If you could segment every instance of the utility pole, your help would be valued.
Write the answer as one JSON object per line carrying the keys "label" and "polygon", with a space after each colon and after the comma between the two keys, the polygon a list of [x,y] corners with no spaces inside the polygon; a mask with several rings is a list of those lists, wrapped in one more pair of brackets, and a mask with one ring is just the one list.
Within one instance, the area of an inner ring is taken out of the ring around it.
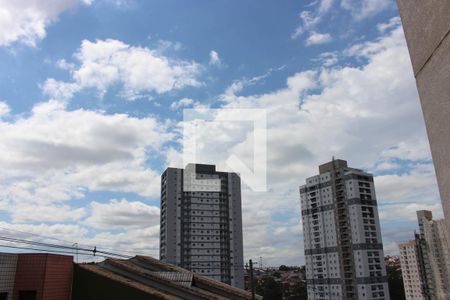
{"label": "utility pole", "polygon": [[250,282],[251,290],[252,300],[255,300],[255,289],[253,275],[253,263],[251,259],[249,260],[250,276]]}
{"label": "utility pole", "polygon": [[76,263],[78,263],[78,243],[75,243],[71,246],[74,247],[75,245],[76,249]]}

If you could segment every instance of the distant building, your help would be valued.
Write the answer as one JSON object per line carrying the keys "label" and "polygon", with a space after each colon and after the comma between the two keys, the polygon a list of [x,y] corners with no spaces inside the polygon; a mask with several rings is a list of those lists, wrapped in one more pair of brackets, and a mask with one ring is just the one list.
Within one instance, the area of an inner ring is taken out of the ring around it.
{"label": "distant building", "polygon": [[399,244],[400,256],[401,267],[404,287],[406,300],[426,300],[424,293],[424,287],[422,277],[422,269],[420,261],[420,252],[418,240],[412,240],[406,243]]}
{"label": "distant building", "polygon": [[431,211],[422,210],[417,212],[420,234],[419,244],[423,263],[423,283],[424,281],[426,299],[450,299],[450,258],[449,254],[450,248],[449,242],[447,238],[446,229],[444,220],[433,220]]}
{"label": "distant building", "polygon": [[73,260],[72,256],[64,256],[60,255],[39,253],[31,254],[18,254],[0,253],[0,300],[67,300],[71,299],[72,272],[73,268]]}
{"label": "distant building", "polygon": [[450,1],[446,0],[397,0],[398,5],[415,76],[428,135],[445,217],[448,237],[450,239],[450,131],[450,25]]}
{"label": "distant building", "polygon": [[[422,210],[417,212],[420,234],[415,234],[415,240],[399,245],[401,257],[401,263],[405,292],[407,299],[443,300],[450,299],[450,263],[449,259],[450,245],[447,238],[444,220],[433,220],[431,211]],[[416,284],[418,279],[421,284]]]}
{"label": "distant building", "polygon": [[348,167],[346,160],[334,160],[319,166],[319,174],[306,179],[306,184],[300,187],[300,193],[302,212],[308,300],[328,299],[332,300],[345,299],[389,299],[389,295],[380,226],[379,222],[374,184],[372,175],[361,170]]}
{"label": "distant building", "polygon": [[240,177],[237,173],[217,172],[214,165],[194,164],[188,164],[185,169],[167,168],[161,177],[161,209],[160,232],[160,257],[161,261],[170,263],[239,288],[244,288],[244,273],[242,228],[241,195]]}

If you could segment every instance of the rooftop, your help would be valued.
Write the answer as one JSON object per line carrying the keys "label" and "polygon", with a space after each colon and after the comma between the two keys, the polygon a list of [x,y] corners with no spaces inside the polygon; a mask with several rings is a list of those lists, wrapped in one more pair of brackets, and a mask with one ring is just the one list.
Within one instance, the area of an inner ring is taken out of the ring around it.
{"label": "rooftop", "polygon": [[[154,258],[146,256],[136,256],[128,260],[120,259],[107,259],[101,263],[91,264],[78,264],[77,268],[87,271],[139,290],[158,299],[251,299],[251,293],[241,289],[233,287],[229,285],[197,274],[176,266],[162,262]],[[257,295],[256,299],[263,299]]]}

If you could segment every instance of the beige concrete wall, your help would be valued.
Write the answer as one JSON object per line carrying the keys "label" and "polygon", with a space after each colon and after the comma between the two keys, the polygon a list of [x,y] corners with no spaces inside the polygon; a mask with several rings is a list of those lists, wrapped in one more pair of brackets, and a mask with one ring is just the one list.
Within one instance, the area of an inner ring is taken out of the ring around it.
{"label": "beige concrete wall", "polygon": [[450,239],[450,0],[397,0],[408,46],[415,75],[430,144],[446,221],[447,230]]}

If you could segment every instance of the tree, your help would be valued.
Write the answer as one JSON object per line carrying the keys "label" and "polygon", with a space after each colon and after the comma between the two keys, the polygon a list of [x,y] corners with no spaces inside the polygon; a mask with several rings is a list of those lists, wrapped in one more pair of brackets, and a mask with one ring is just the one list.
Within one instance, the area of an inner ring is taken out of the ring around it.
{"label": "tree", "polygon": [[288,271],[291,269],[285,265],[281,265],[278,270],[281,271]]}
{"label": "tree", "polygon": [[282,294],[282,289],[281,284],[275,281],[272,277],[269,276],[265,276],[259,280],[256,286],[256,293],[263,296],[264,300],[281,300],[283,299]]}
{"label": "tree", "polygon": [[288,300],[307,300],[307,292],[306,283],[304,282],[298,282],[295,287],[288,297],[285,298]]}
{"label": "tree", "polygon": [[393,266],[386,266],[386,268],[388,279],[389,291],[390,297],[391,299],[402,300],[406,300],[405,295],[403,282],[401,270],[400,268]]}

